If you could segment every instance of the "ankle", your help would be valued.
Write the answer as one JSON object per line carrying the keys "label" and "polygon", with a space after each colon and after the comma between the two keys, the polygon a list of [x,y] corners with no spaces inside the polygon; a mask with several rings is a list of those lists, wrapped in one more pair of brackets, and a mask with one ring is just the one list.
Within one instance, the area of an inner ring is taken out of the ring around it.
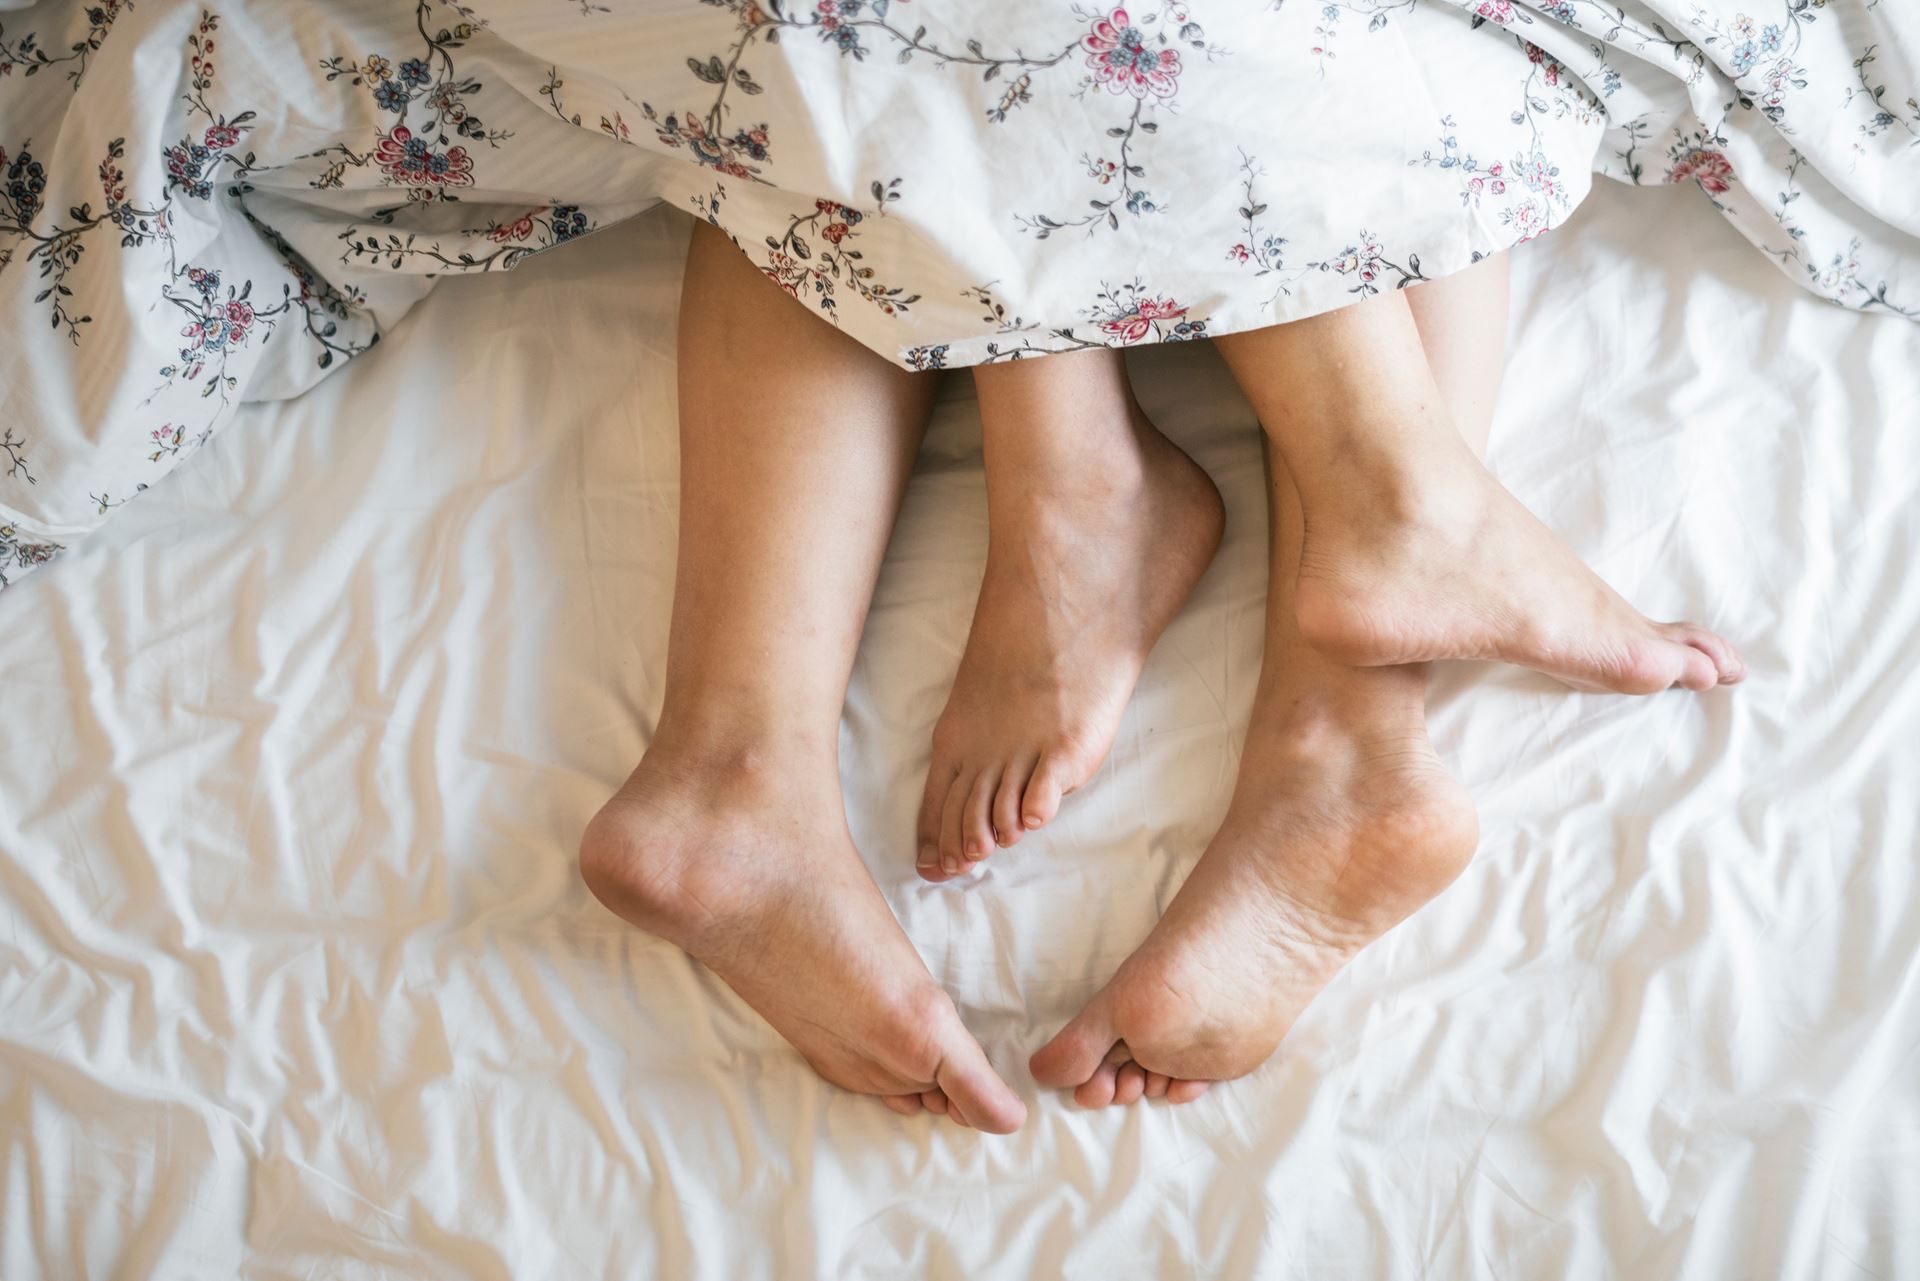
{"label": "ankle", "polygon": [[1416,432],[1394,435],[1369,429],[1345,428],[1324,434],[1321,439],[1295,443],[1284,450],[1310,530],[1329,513],[1344,513],[1341,524],[1370,526],[1451,527],[1470,511],[1478,487],[1459,483],[1463,471],[1478,471],[1483,465],[1445,421],[1424,425]]}
{"label": "ankle", "polygon": [[1128,446],[1100,452],[1081,448],[1024,448],[1013,458],[986,454],[990,520],[1024,525],[1055,513],[1096,514],[1131,511],[1147,496],[1152,475],[1149,461],[1137,442],[1129,440]]}
{"label": "ankle", "polygon": [[1316,770],[1432,755],[1425,721],[1424,672],[1409,668],[1341,669],[1353,679],[1310,688],[1262,690],[1248,728],[1245,753],[1267,761],[1306,765]]}
{"label": "ankle", "polygon": [[704,792],[711,789],[744,798],[782,793],[799,786],[816,786],[830,779],[832,788],[838,788],[838,724],[830,728],[801,727],[760,720],[728,721],[706,718],[690,722],[664,715],[642,761],[642,768],[677,786]]}

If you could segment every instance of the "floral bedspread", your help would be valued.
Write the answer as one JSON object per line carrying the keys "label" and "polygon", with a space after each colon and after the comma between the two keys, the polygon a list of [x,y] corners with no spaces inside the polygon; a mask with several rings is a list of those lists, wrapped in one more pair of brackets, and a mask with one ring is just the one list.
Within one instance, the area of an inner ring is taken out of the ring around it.
{"label": "floral bedspread", "polygon": [[57,554],[196,450],[240,402],[294,396],[372,345],[446,272],[492,272],[666,200],[718,225],[781,287],[871,348],[913,369],[961,366],[1062,350],[1189,339],[1281,322],[1438,277],[1563,223],[1597,173],[1634,183],[1690,183],[1779,266],[1833,302],[1920,318],[1920,10],[1903,0],[1078,0],[247,0],[70,0],[26,6],[0,0],[0,585]]}

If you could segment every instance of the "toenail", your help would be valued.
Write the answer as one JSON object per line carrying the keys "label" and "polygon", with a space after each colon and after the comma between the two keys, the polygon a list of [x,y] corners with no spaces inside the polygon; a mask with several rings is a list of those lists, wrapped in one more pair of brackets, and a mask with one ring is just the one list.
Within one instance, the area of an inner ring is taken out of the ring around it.
{"label": "toenail", "polygon": [[935,846],[929,844],[920,846],[917,863],[921,866],[931,866],[938,862],[938,852]]}
{"label": "toenail", "polygon": [[950,875],[957,874],[959,870],[959,863],[957,859],[951,856],[947,856],[942,859],[941,864],[944,871]]}
{"label": "toenail", "polygon": [[1029,829],[1036,829],[1041,826],[1041,820],[1036,816],[1026,816],[1024,819],[1024,826]]}

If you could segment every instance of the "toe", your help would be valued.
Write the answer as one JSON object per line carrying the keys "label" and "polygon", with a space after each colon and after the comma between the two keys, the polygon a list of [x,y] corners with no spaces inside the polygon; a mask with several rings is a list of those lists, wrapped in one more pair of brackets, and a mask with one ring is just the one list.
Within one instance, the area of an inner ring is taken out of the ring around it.
{"label": "toe", "polygon": [[930,1112],[940,1115],[946,1115],[950,1109],[947,1098],[939,1089],[925,1091],[918,1096],[921,1104]]}
{"label": "toe", "polygon": [[920,1112],[923,1103],[920,1096],[908,1094],[883,1096],[882,1101],[889,1109],[903,1116],[913,1116]]}
{"label": "toe", "polygon": [[1030,1069],[1037,1082],[1051,1088],[1070,1088],[1089,1081],[1105,1059],[1118,1038],[1097,997],[1031,1058]]}
{"label": "toe", "polygon": [[1065,760],[1059,753],[1051,752],[1042,755],[1025,792],[1022,807],[1022,824],[1027,830],[1037,829],[1052,820],[1070,783]]}
{"label": "toe", "polygon": [[1106,1053],[1090,1077],[1073,1091],[1073,1101],[1085,1108],[1100,1108],[1119,1101],[1119,1078],[1133,1063],[1133,1054],[1127,1050],[1127,1043],[1120,1041]]}
{"label": "toe", "polygon": [[1137,1062],[1130,1062],[1121,1066],[1117,1072],[1113,1102],[1118,1105],[1130,1105],[1139,1101],[1144,1095],[1146,1088],[1146,1071]]}
{"label": "toe", "polygon": [[1719,684],[1738,683],[1746,674],[1745,665],[1733,646],[1722,637],[1704,628],[1688,624],[1682,625],[1680,638],[1686,644],[1706,654],[1713,663]]}
{"label": "toe", "polygon": [[993,1069],[982,1048],[953,1013],[949,1029],[943,1034],[944,1053],[934,1078],[949,1104],[949,1115],[961,1123],[992,1133],[1013,1133],[1027,1118],[1025,1104]]}
{"label": "toe", "polygon": [[1210,1088],[1212,1083],[1204,1080],[1175,1079],[1169,1082],[1167,1097],[1169,1101],[1176,1104],[1190,1102],[1204,1095]]}
{"label": "toe", "polygon": [[999,783],[1000,776],[997,770],[983,770],[974,780],[968,794],[962,814],[962,856],[969,865],[986,857],[996,844],[993,831],[992,808],[993,799]]}
{"label": "toe", "polygon": [[1719,682],[1719,674],[1713,658],[1702,650],[1684,644],[1681,648],[1681,665],[1680,674],[1675,683],[1685,689],[1697,692],[1713,689]]}
{"label": "toe", "polygon": [[944,879],[939,873],[939,824],[946,797],[958,772],[957,767],[936,753],[926,781],[916,823],[916,865],[922,876],[933,880]]}
{"label": "toe", "polygon": [[957,875],[963,868],[963,813],[973,780],[972,776],[963,770],[950,787],[944,800],[939,827],[939,867],[945,879]]}
{"label": "toe", "polygon": [[1161,1073],[1148,1072],[1146,1077],[1145,1094],[1147,1098],[1159,1099],[1165,1097],[1171,1082],[1170,1078]]}
{"label": "toe", "polygon": [[1003,775],[993,803],[992,819],[997,841],[1004,847],[1011,847],[1025,832],[1021,816],[1021,804],[1032,770],[1032,761],[1021,759],[1011,764]]}
{"label": "toe", "polygon": [[1102,1065],[1089,1080],[1076,1087],[1072,1094],[1076,1103],[1085,1108],[1096,1109],[1110,1105],[1114,1101],[1118,1068],[1110,1065]]}

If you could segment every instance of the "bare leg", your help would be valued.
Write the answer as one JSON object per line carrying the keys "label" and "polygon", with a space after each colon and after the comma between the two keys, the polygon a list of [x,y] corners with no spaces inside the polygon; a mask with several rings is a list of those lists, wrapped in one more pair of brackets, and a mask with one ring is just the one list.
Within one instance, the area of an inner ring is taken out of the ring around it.
{"label": "bare leg", "polygon": [[927,1105],[983,1129],[1008,1132],[1024,1120],[1024,1106],[996,1073],[906,938],[853,847],[843,811],[837,761],[838,724],[859,635],[930,402],[928,380],[895,369],[788,300],[716,231],[697,227],[687,266],[680,334],[682,520],[664,705],[655,739],[629,780],[590,824],[581,847],[582,873],[595,894],[621,917],[680,946],[714,971],[795,1046],[824,1078],[910,1114]]}
{"label": "bare leg", "polygon": [[1484,457],[1504,366],[1509,307],[1509,254],[1501,253],[1463,271],[1406,291],[1406,297],[1436,389],[1452,423],[1475,455]]}
{"label": "bare leg", "polygon": [[[1425,731],[1423,666],[1345,668],[1304,643],[1292,599],[1304,529],[1298,494],[1282,458],[1270,453],[1271,560],[1266,652],[1236,791],[1227,819],[1161,922],[1105,988],[1032,1061],[1043,1084],[1072,1088],[1083,1105],[1127,1104],[1144,1097],[1195,1098],[1214,1080],[1242,1075],[1267,1058],[1305,1007],[1348,958],[1446,887],[1469,860],[1478,832],[1470,801],[1434,755]],[[1504,260],[1416,292],[1418,322],[1449,412],[1474,447],[1483,446],[1498,385],[1505,330]]]}
{"label": "bare leg", "polygon": [[1657,624],[1632,609],[1492,478],[1452,429],[1407,294],[1396,292],[1307,320],[1216,340],[1295,479],[1304,509],[1305,530],[1295,602],[1302,634],[1324,653],[1354,665],[1385,665],[1449,658],[1505,661],[1535,668],[1582,688],[1645,693],[1677,685],[1699,690],[1740,679],[1745,668],[1725,640],[1693,624]]}
{"label": "bare leg", "polygon": [[1303,532],[1299,503],[1283,460],[1270,453],[1272,544],[1265,656],[1234,797],[1222,827],[1152,933],[1085,1009],[1032,1058],[1033,1075],[1044,1085],[1073,1088],[1083,1106],[1133,1102],[1144,1095],[1190,1100],[1212,1081],[1242,1076],[1268,1058],[1305,1007],[1350,957],[1441,891],[1466,866],[1478,835],[1471,801],[1435,757],[1424,730],[1424,667],[1349,668],[1306,645],[1295,622],[1293,592]]}
{"label": "bare leg", "polygon": [[1224,517],[1218,494],[1205,472],[1151,425],[1134,400],[1121,354],[1104,350],[976,368],[985,455],[990,534],[986,571],[958,676],[934,734],[934,752],[918,821],[919,871],[929,880],[945,880],[1052,819],[1062,798],[1090,779],[1106,755],[1148,653],[1208,565],[1219,543]]}

